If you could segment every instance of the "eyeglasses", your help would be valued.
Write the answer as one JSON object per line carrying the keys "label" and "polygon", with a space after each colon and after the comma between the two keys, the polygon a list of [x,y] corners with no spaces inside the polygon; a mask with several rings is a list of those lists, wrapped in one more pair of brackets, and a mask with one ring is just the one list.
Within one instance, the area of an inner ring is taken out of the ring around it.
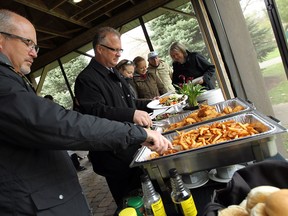
{"label": "eyeglasses", "polygon": [[122,53],[123,51],[123,49],[117,49],[101,44],[99,44],[99,45],[108,49],[116,53]]}
{"label": "eyeglasses", "polygon": [[120,65],[117,65],[117,68],[120,68],[125,65],[133,65],[134,67],[134,62],[129,60],[127,60],[123,61]]}
{"label": "eyeglasses", "polygon": [[21,40],[24,44],[26,44],[29,49],[32,50],[34,49],[36,52],[37,54],[39,51],[39,46],[36,44],[30,39],[25,38],[23,37],[8,33],[4,32],[0,32],[0,34],[3,34],[9,37],[14,38]]}

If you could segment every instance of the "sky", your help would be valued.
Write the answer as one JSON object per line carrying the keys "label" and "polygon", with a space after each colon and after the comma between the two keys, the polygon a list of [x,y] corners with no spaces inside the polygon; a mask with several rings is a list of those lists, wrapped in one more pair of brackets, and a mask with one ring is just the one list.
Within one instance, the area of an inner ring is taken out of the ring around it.
{"label": "sky", "polygon": [[126,33],[121,36],[122,46],[123,50],[124,50],[122,54],[121,59],[126,59],[133,60],[136,56],[140,56],[146,59],[149,52],[149,48],[146,42],[146,40],[141,27],[140,26]]}
{"label": "sky", "polygon": [[[149,52],[149,48],[146,42],[141,26],[139,26],[121,35],[122,50],[123,49],[124,50],[119,59],[119,61],[123,59],[133,60],[136,56],[140,56],[146,59]],[[94,52],[95,51],[91,50],[87,52],[87,53],[94,56]]]}

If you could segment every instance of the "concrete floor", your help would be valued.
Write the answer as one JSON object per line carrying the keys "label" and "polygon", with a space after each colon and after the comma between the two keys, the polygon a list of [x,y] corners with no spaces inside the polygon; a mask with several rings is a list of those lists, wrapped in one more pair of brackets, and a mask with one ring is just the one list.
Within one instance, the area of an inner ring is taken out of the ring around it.
{"label": "concrete floor", "polygon": [[87,169],[83,171],[78,172],[78,175],[80,183],[87,198],[89,204],[92,209],[93,215],[94,216],[113,216],[114,213],[117,207],[115,202],[114,201],[110,192],[108,186],[104,177],[98,175],[93,171],[92,166],[87,157],[86,156],[88,152],[84,152],[78,151],[77,152],[78,155],[84,157],[80,162],[82,166],[86,167]]}

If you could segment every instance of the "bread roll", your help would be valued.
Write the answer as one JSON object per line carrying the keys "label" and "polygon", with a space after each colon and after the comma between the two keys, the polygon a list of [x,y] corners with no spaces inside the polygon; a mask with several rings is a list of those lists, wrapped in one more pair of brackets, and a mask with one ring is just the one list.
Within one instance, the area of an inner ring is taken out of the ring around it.
{"label": "bread roll", "polygon": [[266,205],[263,203],[258,203],[251,209],[250,216],[269,216],[266,214],[265,207]]}
{"label": "bread roll", "polygon": [[246,209],[250,214],[251,209],[258,203],[263,203],[265,202],[267,197],[274,192],[279,191],[280,189],[276,187],[270,186],[260,186],[256,187],[251,190],[250,191],[247,196],[247,200]]}
{"label": "bread roll", "polygon": [[265,204],[266,205],[265,210],[268,216],[281,216],[288,215],[288,189],[282,189],[278,191],[273,193],[268,197],[267,198]]}
{"label": "bread roll", "polygon": [[218,212],[218,216],[249,216],[249,215],[245,208],[241,207],[237,205],[231,205],[226,208],[219,211]]}
{"label": "bread roll", "polygon": [[238,205],[246,209],[247,199],[245,199]]}

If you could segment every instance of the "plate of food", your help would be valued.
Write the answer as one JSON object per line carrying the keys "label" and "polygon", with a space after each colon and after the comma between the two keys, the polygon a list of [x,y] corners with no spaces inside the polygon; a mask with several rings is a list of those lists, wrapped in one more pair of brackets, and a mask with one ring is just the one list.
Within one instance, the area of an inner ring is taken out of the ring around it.
{"label": "plate of food", "polygon": [[163,109],[171,107],[180,105],[185,103],[188,97],[187,95],[179,94],[170,94],[170,95],[163,97],[157,100],[154,100],[147,104],[147,107],[151,109]]}

